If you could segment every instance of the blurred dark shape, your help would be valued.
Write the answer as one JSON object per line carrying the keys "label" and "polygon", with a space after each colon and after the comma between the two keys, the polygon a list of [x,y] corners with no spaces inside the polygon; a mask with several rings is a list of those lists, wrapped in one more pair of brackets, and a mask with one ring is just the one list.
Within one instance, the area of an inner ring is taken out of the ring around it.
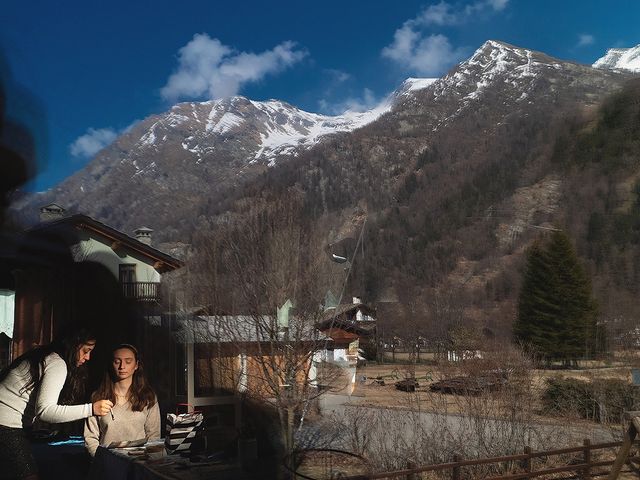
{"label": "blurred dark shape", "polygon": [[46,142],[44,109],[36,97],[12,82],[4,55],[0,52],[0,207],[0,229],[4,229],[6,225],[6,212],[11,200],[11,196],[21,187],[35,176],[37,165],[37,157],[45,158]]}
{"label": "blurred dark shape", "polygon": [[[137,313],[122,295],[117,279],[101,264],[75,261],[71,248],[78,242],[78,232],[73,226],[53,232],[24,229],[7,214],[12,198],[16,192],[36,175],[37,160],[46,157],[45,110],[35,96],[12,81],[4,55],[0,52],[0,290],[15,292],[15,317],[13,325],[11,357],[15,358],[35,346],[49,343],[62,332],[73,328],[86,327],[95,333],[99,342],[95,352],[98,361],[102,351],[108,352],[110,343],[136,340],[138,322],[134,318]],[[101,376],[104,365],[101,361],[89,362],[95,376]]]}
{"label": "blurred dark shape", "polygon": [[[25,184],[34,178],[38,161],[45,157],[46,138],[44,110],[34,96],[10,83],[4,58],[0,52],[0,185],[0,290],[13,292],[15,296],[15,315],[11,339],[0,333],[0,353],[9,356],[2,342],[11,344],[11,357],[15,358],[34,346],[48,343],[63,332],[78,327],[86,327],[96,334],[97,344],[89,364],[88,394],[97,386],[110,359],[111,346],[122,343],[132,343],[141,346],[149,379],[158,395],[163,422],[167,412],[175,411],[177,383],[181,373],[176,368],[176,352],[184,345],[177,345],[167,325],[151,323],[150,318],[160,314],[145,312],[140,303],[125,297],[119,279],[102,264],[75,257],[74,247],[82,238],[82,233],[71,224],[56,229],[36,227],[26,230],[7,213],[11,202]],[[209,452],[238,456],[249,478],[278,478],[283,452],[279,440],[276,410],[243,402],[241,419],[236,417],[240,410],[232,405],[229,412],[212,405],[207,429],[203,433],[203,448]],[[86,456],[83,445],[79,443],[65,446],[65,452],[43,443],[35,450],[42,480],[64,478],[86,478]],[[72,434],[81,432],[82,424],[55,426],[59,434]]]}

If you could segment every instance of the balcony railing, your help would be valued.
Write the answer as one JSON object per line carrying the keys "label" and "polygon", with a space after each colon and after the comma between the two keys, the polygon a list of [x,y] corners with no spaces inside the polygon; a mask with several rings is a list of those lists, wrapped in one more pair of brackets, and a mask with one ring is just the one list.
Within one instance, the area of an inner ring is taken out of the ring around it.
{"label": "balcony railing", "polygon": [[160,293],[159,282],[121,282],[122,291],[124,298],[145,302],[156,302],[160,300]]}

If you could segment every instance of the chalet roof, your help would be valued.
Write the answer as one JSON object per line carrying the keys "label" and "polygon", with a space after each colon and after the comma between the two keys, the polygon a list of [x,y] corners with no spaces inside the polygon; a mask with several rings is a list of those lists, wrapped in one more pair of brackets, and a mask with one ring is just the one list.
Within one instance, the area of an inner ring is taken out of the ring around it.
{"label": "chalet roof", "polygon": [[[174,333],[176,340],[188,343],[248,343],[282,341],[284,337],[282,331],[277,328],[275,317],[264,315],[260,316],[242,315],[222,315],[218,316],[186,316],[178,320],[179,329]],[[294,341],[310,342],[331,340],[327,336],[308,323],[301,323],[297,325],[295,321],[290,320],[290,338]]]}
{"label": "chalet roof", "polygon": [[121,244],[154,261],[155,263],[154,268],[161,273],[174,270],[184,265],[182,261],[134,238],[87,215],[79,214],[69,216],[36,225],[27,231],[27,233],[42,233],[59,231],[68,226],[83,230],[100,234],[112,240],[114,244]]}
{"label": "chalet roof", "polygon": [[341,328],[333,327],[323,331],[324,334],[333,339],[334,342],[339,343],[350,343],[359,338],[360,337],[357,333],[347,331]]}
{"label": "chalet roof", "polygon": [[322,331],[326,331],[332,328],[338,328],[355,334],[361,337],[366,337],[374,334],[376,327],[376,322],[368,321],[370,322],[361,322],[353,321],[338,317],[339,318],[326,320],[316,325],[316,327]]}
{"label": "chalet roof", "polygon": [[353,313],[355,314],[358,310],[362,311],[365,315],[375,316],[375,310],[367,305],[363,303],[350,303],[348,304],[342,304],[334,308],[330,308],[324,312],[323,317],[323,321],[329,319],[335,318],[349,313]]}
{"label": "chalet roof", "polygon": [[354,303],[352,304],[342,304],[335,308],[329,309],[323,313],[322,318],[316,327],[323,331],[333,328],[337,328],[357,334],[359,336],[369,336],[374,333],[376,326],[376,320],[355,320],[355,315],[359,309],[364,314],[370,316],[375,316],[375,310],[363,303]]}

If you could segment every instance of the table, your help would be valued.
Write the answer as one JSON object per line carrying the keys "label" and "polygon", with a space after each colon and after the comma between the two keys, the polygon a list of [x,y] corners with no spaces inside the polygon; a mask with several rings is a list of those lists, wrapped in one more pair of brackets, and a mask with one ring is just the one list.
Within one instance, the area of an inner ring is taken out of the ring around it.
{"label": "table", "polygon": [[[89,480],[202,480],[206,479],[217,480],[257,480],[257,478],[243,470],[240,466],[233,462],[223,463],[203,460],[198,462],[192,461],[179,455],[170,455],[157,459],[150,459],[145,456],[131,455],[141,449],[108,449],[100,446],[97,451],[89,473]],[[150,442],[146,445],[152,445],[158,442]]]}
{"label": "table", "polygon": [[89,466],[89,457],[85,449],[83,436],[70,436],[47,442],[36,442],[32,444],[32,448],[39,470],[39,478],[42,480],[85,480]]}

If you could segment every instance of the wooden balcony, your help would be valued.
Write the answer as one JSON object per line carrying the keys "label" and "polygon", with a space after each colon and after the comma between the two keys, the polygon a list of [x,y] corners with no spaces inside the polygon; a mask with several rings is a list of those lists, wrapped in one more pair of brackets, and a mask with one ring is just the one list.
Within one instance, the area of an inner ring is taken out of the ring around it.
{"label": "wooden balcony", "polygon": [[132,299],[143,302],[158,302],[160,299],[160,282],[121,282],[121,285],[123,296],[128,299]]}

